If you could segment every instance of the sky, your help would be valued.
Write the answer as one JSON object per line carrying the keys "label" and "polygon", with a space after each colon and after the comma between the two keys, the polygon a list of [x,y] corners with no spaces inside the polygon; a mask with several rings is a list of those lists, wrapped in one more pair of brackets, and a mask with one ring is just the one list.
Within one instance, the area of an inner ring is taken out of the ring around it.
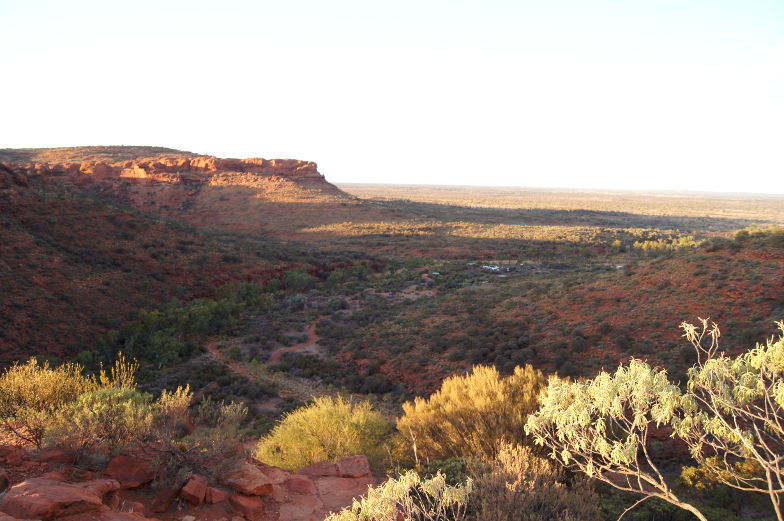
{"label": "sky", "polygon": [[0,58],[4,72],[0,87],[0,148],[94,145],[156,145],[225,157],[285,157],[316,161],[321,172],[332,182],[452,184],[635,190],[718,191],[784,194],[784,0],[549,0],[531,1],[363,0],[189,1],[169,0],[0,0]]}

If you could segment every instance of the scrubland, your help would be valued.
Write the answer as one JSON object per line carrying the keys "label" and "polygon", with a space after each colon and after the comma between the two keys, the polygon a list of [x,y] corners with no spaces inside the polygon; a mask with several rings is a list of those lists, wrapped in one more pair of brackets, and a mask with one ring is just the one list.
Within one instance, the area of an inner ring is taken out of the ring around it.
{"label": "scrubland", "polygon": [[[141,208],[104,190],[71,186],[49,177],[30,175],[29,186],[0,190],[0,309],[0,412],[8,441],[31,447],[56,447],[73,452],[85,466],[99,454],[118,453],[141,444],[166,452],[168,475],[181,485],[189,472],[205,472],[216,458],[250,457],[294,471],[311,463],[364,453],[377,476],[390,476],[388,483],[334,519],[440,519],[600,520],[779,519],[782,395],[781,343],[775,322],[784,319],[784,199],[775,197],[461,188],[342,185],[345,194],[289,184],[276,195],[267,182],[251,187],[201,186],[180,209]],[[97,149],[34,152],[36,160],[118,160],[174,150]]]}

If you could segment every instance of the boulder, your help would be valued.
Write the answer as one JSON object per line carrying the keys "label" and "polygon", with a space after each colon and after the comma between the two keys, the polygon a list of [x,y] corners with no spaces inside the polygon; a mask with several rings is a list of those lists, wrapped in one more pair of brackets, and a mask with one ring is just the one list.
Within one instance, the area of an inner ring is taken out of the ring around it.
{"label": "boulder", "polygon": [[339,476],[337,465],[330,462],[318,462],[299,469],[298,473],[304,475],[312,477]]}
{"label": "boulder", "polygon": [[10,446],[0,446],[0,463],[4,463],[10,466],[16,466],[21,464],[23,456],[25,455],[25,451],[22,447]]}
{"label": "boulder", "polygon": [[68,516],[58,520],[59,521],[157,521],[146,517],[136,512],[112,511],[105,511],[99,513],[79,514]]}
{"label": "boulder", "polygon": [[53,448],[47,448],[39,451],[33,458],[35,461],[52,463],[67,464],[74,462],[74,456],[61,449]]}
{"label": "boulder", "polygon": [[213,504],[222,502],[227,499],[227,493],[224,491],[213,487],[209,487],[206,492],[205,499],[206,503]]}
{"label": "boulder", "polygon": [[30,521],[28,520],[21,520],[17,518],[11,516],[2,512],[0,512],[0,521]]}
{"label": "boulder", "polygon": [[309,476],[303,475],[292,475],[286,483],[288,490],[293,494],[313,495],[316,494],[316,489],[315,484]]}
{"label": "boulder", "polygon": [[14,517],[22,519],[39,519],[45,521],[60,517],[88,512],[95,512],[107,509],[103,503],[103,495],[107,492],[120,489],[120,484],[113,480],[100,480],[76,484],[72,484],[41,478],[33,478],[11,487],[0,504],[0,510]]}
{"label": "boulder", "polygon": [[178,493],[180,489],[172,487],[161,489],[154,498],[150,506],[150,511],[154,513],[159,513],[166,512],[170,507]]}
{"label": "boulder", "polygon": [[122,489],[137,488],[153,480],[157,473],[157,468],[150,460],[126,455],[121,455],[112,459],[104,472],[104,476],[115,479],[120,482]]}
{"label": "boulder", "polygon": [[236,491],[246,495],[266,495],[272,492],[272,486],[284,483],[288,476],[288,472],[280,468],[261,464],[255,465],[245,461],[237,463],[228,469],[219,479],[220,482]]}
{"label": "boulder", "polygon": [[180,496],[182,499],[195,506],[200,506],[204,501],[208,487],[208,481],[206,477],[196,474],[195,473],[180,491]]}
{"label": "boulder", "polygon": [[362,477],[371,475],[369,464],[367,458],[364,456],[357,455],[340,458],[337,462],[338,473],[340,477]]}
{"label": "boulder", "polygon": [[252,496],[236,493],[231,493],[229,500],[231,505],[249,521],[261,521],[264,516],[264,504],[259,496]]}
{"label": "boulder", "polygon": [[278,521],[317,521],[323,519],[322,511],[324,510],[324,505],[318,497],[311,495],[292,495],[289,502],[280,505]]}
{"label": "boulder", "polygon": [[366,494],[369,486],[376,486],[377,480],[372,477],[351,478],[335,477],[322,477],[315,481],[318,494],[326,509],[334,512],[352,504],[353,499]]}

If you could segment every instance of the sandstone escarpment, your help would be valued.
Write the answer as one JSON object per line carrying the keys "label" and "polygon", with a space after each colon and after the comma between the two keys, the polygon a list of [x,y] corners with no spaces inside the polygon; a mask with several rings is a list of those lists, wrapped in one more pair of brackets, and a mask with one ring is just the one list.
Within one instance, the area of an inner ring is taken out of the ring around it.
{"label": "sandstone escarpment", "polygon": [[16,175],[13,179],[9,173],[0,175],[0,189],[19,184],[20,180],[42,178],[75,190],[101,194],[118,203],[169,219],[184,221],[189,224],[252,233],[289,235],[330,209],[355,205],[356,199],[329,183],[319,171],[315,162],[292,159],[222,158],[154,147],[77,147],[58,149],[0,149],[0,162]]}
{"label": "sandstone escarpment", "polygon": [[267,159],[259,158],[237,159],[227,159],[210,156],[186,157],[172,156],[135,159],[115,162],[97,161],[71,162],[11,162],[7,164],[10,169],[36,175],[66,176],[67,180],[79,185],[96,182],[123,181],[136,181],[145,184],[168,183],[197,184],[209,184],[213,176],[222,173],[250,174],[261,177],[280,177],[295,180],[310,180],[325,181],[324,176],[319,173],[315,162],[287,159]]}

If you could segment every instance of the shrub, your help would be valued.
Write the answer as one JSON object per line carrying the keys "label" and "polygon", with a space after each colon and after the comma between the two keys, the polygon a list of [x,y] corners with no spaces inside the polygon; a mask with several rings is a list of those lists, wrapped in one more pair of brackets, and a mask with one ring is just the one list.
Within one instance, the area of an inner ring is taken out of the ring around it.
{"label": "shrub", "polygon": [[384,444],[392,433],[392,423],[380,413],[374,410],[369,401],[355,402],[343,397],[323,397],[315,399],[313,403],[295,410],[288,414],[258,445],[255,456],[259,461],[293,470],[321,461],[334,461],[343,456],[361,454],[366,455],[374,468],[379,468],[384,456]]}
{"label": "shrub", "polygon": [[419,457],[435,460],[480,457],[490,460],[494,458],[504,443],[522,443],[528,441],[525,437],[524,428],[527,416],[537,408],[539,395],[545,386],[545,379],[540,372],[526,364],[525,368],[515,367],[513,374],[503,378],[496,368],[485,366],[475,366],[470,374],[453,376],[444,380],[440,389],[427,399],[418,398],[403,405],[404,414],[397,422],[398,431],[407,438]]}
{"label": "shrub", "polygon": [[107,449],[112,453],[130,443],[147,439],[152,432],[153,416],[150,395],[134,390],[121,388],[109,388],[82,394],[76,401],[61,409],[55,416],[45,436],[50,444],[78,451]]}
{"label": "shrub", "polygon": [[200,402],[196,410],[195,418],[198,428],[186,441],[197,452],[207,456],[208,460],[228,459],[237,455],[237,447],[241,437],[240,428],[243,421],[247,416],[249,410],[243,403],[231,402],[215,402],[208,397]]}
{"label": "shrub", "polygon": [[398,478],[388,480],[379,487],[369,489],[367,495],[358,501],[355,500],[352,506],[327,517],[325,521],[396,521],[400,520],[459,521],[465,519],[470,495],[472,490],[472,482],[469,478],[465,483],[452,486],[447,484],[445,477],[441,472],[429,479],[422,479],[415,471],[409,471]]}
{"label": "shrub", "polygon": [[569,484],[566,474],[560,465],[533,454],[529,448],[509,445],[501,449],[495,459],[490,464],[480,464],[474,468],[474,491],[471,498],[471,518],[480,521],[590,521],[599,519],[596,497],[589,481],[584,478],[575,479]]}
{"label": "shrub", "polygon": [[157,436],[163,439],[172,439],[185,432],[188,421],[188,410],[193,398],[189,385],[183,387],[179,387],[174,391],[163,390],[160,398],[154,405],[153,427]]}
{"label": "shrub", "polygon": [[21,440],[35,445],[40,448],[48,425],[57,412],[84,392],[94,390],[97,386],[95,382],[82,376],[82,367],[77,364],[66,364],[53,368],[46,362],[41,364],[34,358],[23,365],[15,364],[0,377],[0,421],[3,427]]}

